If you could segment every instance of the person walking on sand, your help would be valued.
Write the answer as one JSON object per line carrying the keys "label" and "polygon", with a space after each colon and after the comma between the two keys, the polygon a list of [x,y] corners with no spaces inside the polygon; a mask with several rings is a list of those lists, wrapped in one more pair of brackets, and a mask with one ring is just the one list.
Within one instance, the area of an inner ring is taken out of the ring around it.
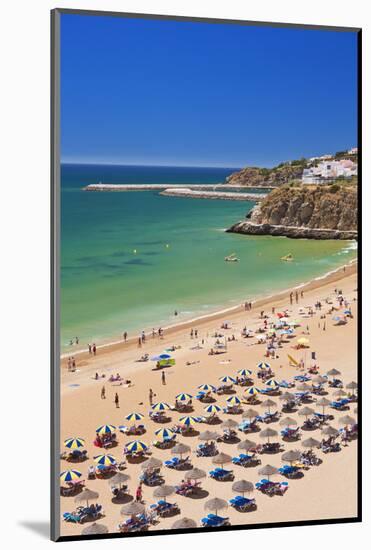
{"label": "person walking on sand", "polygon": [[190,332],[190,336],[192,340],[193,338],[194,331],[193,333],[193,327]]}
{"label": "person walking on sand", "polygon": [[123,338],[125,343],[127,340],[128,335],[126,331],[123,333]]}
{"label": "person walking on sand", "polygon": [[105,399],[106,398],[105,387],[104,385],[101,390],[101,399]]}
{"label": "person walking on sand", "polygon": [[142,339],[140,335],[138,338],[138,347],[140,348],[142,345]]}
{"label": "person walking on sand", "polygon": [[162,371],[161,378],[162,381],[162,385],[166,385],[166,380],[165,373],[166,372]]}
{"label": "person walking on sand", "polygon": [[293,303],[293,294],[294,293],[290,292],[290,305],[294,304]]}
{"label": "person walking on sand", "polygon": [[96,344],[94,343],[92,347],[93,354],[95,357],[97,349],[96,348]]}
{"label": "person walking on sand", "polygon": [[136,490],[136,497],[135,497],[137,502],[141,502],[143,497],[142,492],[142,483],[140,482]]}
{"label": "person walking on sand", "polygon": [[115,393],[115,396],[114,401],[117,409],[118,407],[119,409],[119,398],[118,393]]}
{"label": "person walking on sand", "polygon": [[92,353],[92,348],[91,344],[88,344],[88,349],[90,356]]}
{"label": "person walking on sand", "polygon": [[194,334],[196,339],[198,336],[198,329],[195,329]]}
{"label": "person walking on sand", "polygon": [[151,408],[153,404],[153,391],[150,387],[149,394],[149,401]]}

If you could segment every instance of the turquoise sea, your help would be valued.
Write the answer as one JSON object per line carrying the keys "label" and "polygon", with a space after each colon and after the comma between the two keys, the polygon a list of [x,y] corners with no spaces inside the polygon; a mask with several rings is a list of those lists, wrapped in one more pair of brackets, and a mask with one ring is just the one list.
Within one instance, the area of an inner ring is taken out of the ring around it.
{"label": "turquoise sea", "polygon": [[[237,304],[261,295],[267,295],[322,275],[355,257],[357,253],[353,242],[290,240],[285,238],[241,236],[225,233],[224,229],[245,216],[253,203],[167,197],[161,196],[156,192],[98,193],[81,191],[88,183],[220,183],[235,169],[82,165],[63,164],[61,170],[62,193],[61,202],[61,340],[62,352],[69,351],[69,340],[77,335],[83,348],[87,343],[117,340],[125,329],[130,335],[137,335],[141,329],[163,326]],[[237,263],[224,262],[224,256],[235,252],[241,260]],[[293,253],[294,262],[282,262],[279,258],[288,253]],[[180,313],[174,317],[175,309]]]}

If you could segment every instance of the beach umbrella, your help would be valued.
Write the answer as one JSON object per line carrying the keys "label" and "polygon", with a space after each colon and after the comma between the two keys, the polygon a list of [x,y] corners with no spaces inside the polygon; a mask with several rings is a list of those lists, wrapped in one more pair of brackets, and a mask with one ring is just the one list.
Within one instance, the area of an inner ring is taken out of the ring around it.
{"label": "beach umbrella", "polygon": [[214,413],[214,414],[221,411],[222,410],[220,406],[212,404],[211,404],[209,405],[208,405],[204,408],[205,412],[210,413]]}
{"label": "beach umbrella", "polygon": [[125,449],[130,452],[145,452],[148,448],[148,446],[143,442],[139,440],[135,440],[126,444]]}
{"label": "beach umbrella", "polygon": [[151,361],[159,361],[164,360],[171,359],[171,355],[167,353],[164,353],[159,355],[151,357]]}
{"label": "beach umbrella", "polygon": [[259,415],[259,412],[251,408],[250,408],[243,412],[242,417],[243,418],[247,418],[251,420],[253,418],[254,418]]}
{"label": "beach umbrella", "polygon": [[341,373],[340,371],[334,368],[334,369],[329,370],[327,373],[328,376],[334,377],[340,375]]}
{"label": "beach umbrella", "polygon": [[134,412],[129,414],[124,418],[127,420],[131,422],[135,422],[140,420],[144,418],[144,415],[140,413]]}
{"label": "beach umbrella", "polygon": [[321,398],[321,399],[317,401],[317,405],[321,407],[322,407],[322,414],[324,414],[325,408],[331,403],[328,399],[324,398]]}
{"label": "beach umbrella", "polygon": [[214,391],[215,391],[216,387],[209,384],[201,384],[203,385],[199,385],[198,388],[199,389],[205,392]]}
{"label": "beach umbrella", "polygon": [[240,375],[242,377],[246,378],[252,375],[253,374],[251,370],[247,369],[242,369],[238,371],[238,375]]}
{"label": "beach umbrella", "polygon": [[196,528],[197,526],[197,522],[192,519],[186,518],[186,517],[178,520],[173,523],[171,528],[174,529],[183,529]]}
{"label": "beach umbrella", "polygon": [[241,404],[241,400],[236,396],[231,396],[226,400],[229,405],[232,406],[240,405]]}
{"label": "beach umbrella", "polygon": [[311,437],[302,442],[302,446],[311,449],[315,447],[319,447],[320,446],[320,442],[317,440]]}
{"label": "beach umbrella", "polygon": [[344,390],[340,389],[339,389],[334,392],[333,393],[334,396],[339,397],[343,397],[347,396],[347,394]]}
{"label": "beach umbrella", "polygon": [[312,380],[312,384],[315,383],[313,384],[321,385],[327,382],[327,378],[323,376],[319,375],[316,375]]}
{"label": "beach umbrella", "polygon": [[299,415],[307,417],[313,414],[314,414],[315,411],[311,408],[309,407],[305,407],[301,409],[300,409],[298,413]]}
{"label": "beach umbrella", "polygon": [[149,469],[156,469],[161,468],[162,464],[162,461],[154,457],[151,457],[141,464],[141,468],[144,472],[145,471]]}
{"label": "beach umbrella", "polygon": [[163,498],[166,503],[166,497],[174,493],[174,487],[173,487],[169,485],[161,485],[163,486],[156,487],[156,488],[153,493],[153,496],[157,498]]}
{"label": "beach umbrella", "polygon": [[338,434],[338,430],[334,428],[331,426],[327,426],[322,429],[322,433],[329,436],[334,436]]}
{"label": "beach umbrella", "polygon": [[244,392],[249,397],[255,396],[256,395],[260,393],[260,390],[256,387],[252,386],[250,387],[245,389]]}
{"label": "beach umbrella", "polygon": [[224,509],[228,507],[228,502],[223,499],[217,498],[213,498],[209,500],[204,504],[204,509],[210,511],[214,511],[216,516],[218,512],[218,511]]}
{"label": "beach umbrella", "polygon": [[278,473],[278,469],[268,464],[268,465],[265,466],[258,470],[259,475],[263,475],[270,479],[270,476],[275,475]]}
{"label": "beach umbrella", "polygon": [[270,414],[270,411],[271,407],[277,407],[277,405],[274,400],[268,399],[262,403],[262,406],[268,409],[268,413]]}
{"label": "beach umbrella", "polygon": [[108,454],[102,454],[95,457],[94,458],[95,463],[100,465],[107,466],[111,466],[116,464],[116,460],[112,455]]}
{"label": "beach umbrella", "polygon": [[165,441],[172,438],[174,436],[174,432],[170,429],[166,428],[161,428],[157,430],[156,429],[155,434],[156,436],[163,441]]}
{"label": "beach umbrella", "polygon": [[279,424],[282,426],[288,426],[288,427],[297,425],[297,421],[293,418],[289,417],[286,417],[282,419]]}
{"label": "beach umbrella", "polygon": [[60,473],[60,481],[65,482],[70,482],[75,481],[81,478],[82,474],[80,471],[73,469],[69,470],[67,470]]}
{"label": "beach umbrella", "polygon": [[307,338],[303,337],[302,337],[298,339],[297,342],[299,345],[306,346],[309,344],[309,340]]}
{"label": "beach umbrella", "polygon": [[191,395],[187,393],[181,393],[177,395],[176,396],[176,401],[183,402],[187,402],[192,399],[192,395]]}
{"label": "beach umbrella", "polygon": [[198,439],[202,441],[206,441],[217,440],[219,436],[219,433],[207,430],[206,431],[201,433],[198,438]]}
{"label": "beach umbrella", "polygon": [[179,424],[180,424],[187,427],[195,425],[198,421],[199,420],[195,417],[191,416],[184,416],[179,419]]}
{"label": "beach umbrella", "polygon": [[96,433],[99,435],[111,434],[115,432],[116,428],[115,426],[111,425],[102,425],[96,429]]}
{"label": "beach umbrella", "polygon": [[206,477],[206,472],[202,470],[197,468],[193,468],[193,469],[186,471],[184,477],[187,480],[195,480],[200,479]]}
{"label": "beach umbrella", "polygon": [[242,493],[243,497],[246,492],[251,492],[254,490],[254,486],[251,482],[244,480],[240,480],[233,483],[232,488],[233,491],[238,493]]}
{"label": "beach umbrella", "polygon": [[85,440],[81,438],[69,438],[64,441],[64,446],[70,449],[78,449],[85,446]]}
{"label": "beach umbrella", "polygon": [[258,363],[257,367],[260,369],[267,369],[267,370],[271,368],[269,364],[265,362],[261,362],[259,363]]}
{"label": "beach umbrella", "polygon": [[264,384],[270,388],[274,388],[275,389],[281,386],[279,384],[275,379],[271,379],[267,381]]}
{"label": "beach umbrella", "polygon": [[224,428],[228,429],[232,429],[237,427],[239,423],[234,420],[229,418],[229,419],[226,420],[222,422],[221,426]]}
{"label": "beach umbrella", "polygon": [[233,378],[227,375],[225,376],[219,378],[219,379],[222,383],[227,384],[235,384],[236,382],[237,381]]}
{"label": "beach umbrella", "polygon": [[259,433],[260,437],[268,439],[267,440],[269,444],[270,442],[270,438],[275,437],[279,434],[278,433],[277,431],[270,428],[267,428]]}
{"label": "beach umbrella", "polygon": [[256,448],[257,444],[254,442],[247,439],[242,441],[238,444],[238,449],[249,451]]}
{"label": "beach umbrella", "polygon": [[212,463],[215,464],[219,465],[220,464],[223,468],[223,465],[232,461],[232,457],[229,455],[225,453],[218,453],[217,455],[212,458]]}
{"label": "beach umbrella", "polygon": [[138,515],[145,513],[145,508],[144,504],[141,503],[136,501],[131,501],[131,502],[123,506],[120,511],[121,515],[133,516]]}
{"label": "beach umbrella", "polygon": [[86,506],[88,506],[89,501],[93,500],[97,500],[99,497],[99,493],[91,490],[87,488],[84,488],[82,492],[77,495],[74,499],[75,502],[79,504],[80,503],[85,503],[86,501]]}
{"label": "beach umbrella", "polygon": [[191,449],[189,446],[182,443],[178,443],[171,449],[171,453],[173,454],[182,456],[183,454],[188,453],[192,450]]}
{"label": "beach umbrella", "polygon": [[295,400],[295,396],[289,392],[285,392],[280,396],[279,397],[280,400],[287,401],[291,401]]}
{"label": "beach umbrella", "polygon": [[349,383],[346,385],[347,390],[348,389],[354,390],[358,389],[358,384],[356,382],[353,381]]}
{"label": "beach umbrella", "polygon": [[108,533],[109,531],[108,527],[102,524],[93,522],[94,523],[84,528],[81,533],[83,535],[102,535]]}
{"label": "beach umbrella", "polygon": [[120,489],[122,485],[122,484],[129,480],[130,479],[130,475],[121,472],[117,472],[112,478],[110,478],[108,482],[110,486],[114,486],[119,485]]}
{"label": "beach umbrella", "polygon": [[291,450],[284,453],[283,452],[282,459],[283,461],[291,463],[290,464],[291,466],[292,462],[299,461],[301,457],[301,455],[300,451],[295,450]]}
{"label": "beach umbrella", "polygon": [[306,383],[301,383],[303,384],[298,385],[296,389],[301,392],[310,392],[312,390],[312,386]]}
{"label": "beach umbrella", "polygon": [[171,408],[168,403],[163,402],[159,402],[152,405],[152,410],[159,412],[168,410]]}
{"label": "beach umbrella", "polygon": [[344,415],[346,416],[340,418],[338,422],[347,426],[356,424],[356,420],[352,417],[348,415]]}

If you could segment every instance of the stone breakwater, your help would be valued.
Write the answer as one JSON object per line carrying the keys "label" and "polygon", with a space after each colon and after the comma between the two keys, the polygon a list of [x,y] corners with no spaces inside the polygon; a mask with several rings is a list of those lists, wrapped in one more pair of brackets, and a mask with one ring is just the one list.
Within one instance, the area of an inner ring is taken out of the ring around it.
{"label": "stone breakwater", "polygon": [[248,193],[216,191],[204,191],[186,188],[170,188],[165,190],[160,193],[162,195],[176,197],[194,198],[211,199],[222,200],[245,201],[252,201],[257,202],[263,199],[267,195],[260,193]]}
{"label": "stone breakwater", "polygon": [[90,184],[83,188],[84,191],[95,192],[117,192],[140,191],[146,191],[157,190],[159,191],[171,189],[183,189],[185,188],[194,190],[227,189],[243,189],[244,186],[233,185],[217,184],[165,184],[109,184],[99,183],[97,184]]}
{"label": "stone breakwater", "polygon": [[249,235],[260,235],[283,236],[297,239],[301,238],[323,240],[329,239],[344,240],[357,240],[358,231],[354,230],[342,230],[304,227],[292,226],[276,225],[265,223],[256,223],[249,221],[240,221],[225,231],[228,232]]}

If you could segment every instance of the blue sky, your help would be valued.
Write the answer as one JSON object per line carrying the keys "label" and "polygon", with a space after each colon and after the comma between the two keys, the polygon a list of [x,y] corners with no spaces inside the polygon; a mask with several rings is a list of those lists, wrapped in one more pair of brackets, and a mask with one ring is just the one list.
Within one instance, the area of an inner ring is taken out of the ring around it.
{"label": "blue sky", "polygon": [[340,150],[356,144],[357,130],[357,71],[356,67],[357,39],[355,32],[345,32],[274,28],[189,22],[148,20],[67,14],[62,14],[61,28],[61,161],[133,164],[195,166],[199,165],[235,167],[249,165],[271,166],[281,161]]}

